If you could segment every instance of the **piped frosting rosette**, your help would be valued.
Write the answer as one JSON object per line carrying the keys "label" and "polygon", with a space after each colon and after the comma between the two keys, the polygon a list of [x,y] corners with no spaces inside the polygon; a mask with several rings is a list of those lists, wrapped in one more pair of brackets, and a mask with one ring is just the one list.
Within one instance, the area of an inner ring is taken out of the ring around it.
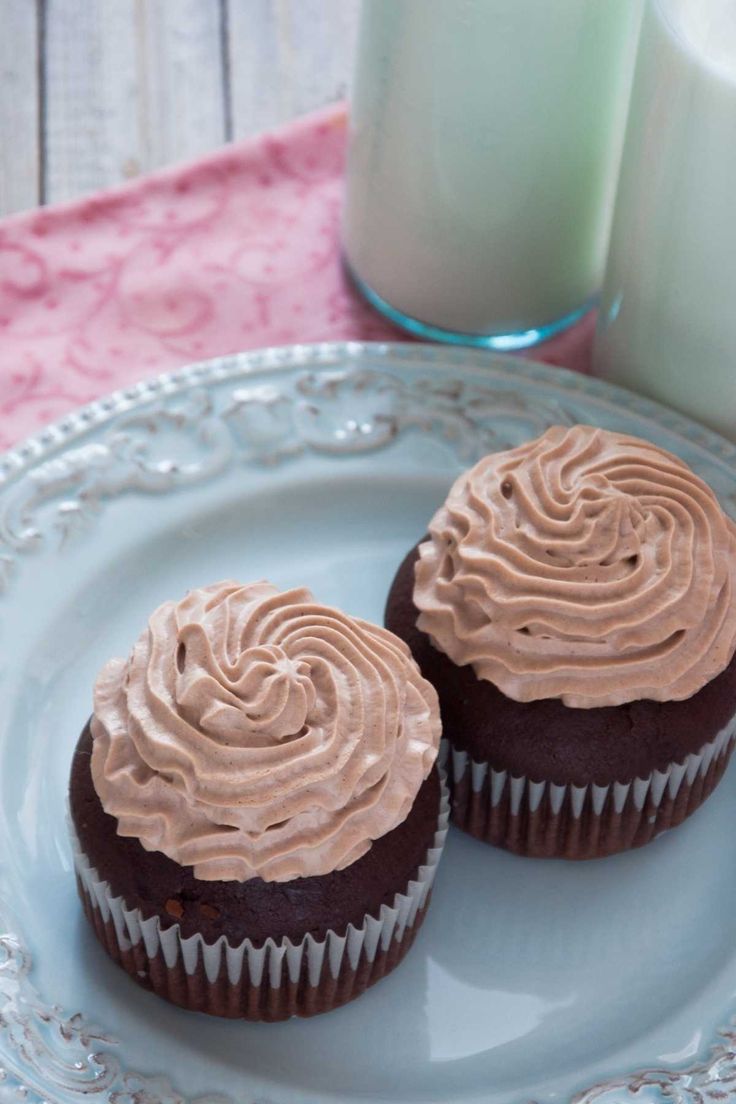
{"label": "piped frosting rosette", "polygon": [[435,692],[420,674],[405,645],[390,632],[317,603],[306,588],[280,592],[269,584],[226,582],[191,591],[181,602],[167,602],[156,610],[127,660],[113,659],[101,671],[95,688],[92,767],[93,782],[105,810],[117,818],[120,835],[137,837],[146,849],[161,851],[205,880],[244,880],[257,876],[273,882],[326,874],[354,863],[379,838],[404,821],[437,756],[440,726]]}
{"label": "piped frosting rosette", "polygon": [[736,646],[736,525],[723,512],[713,491],[678,458],[643,440],[587,426],[554,427],[528,445],[487,456],[458,479],[429,526],[430,539],[420,546],[414,593],[419,628],[458,665],[471,664],[477,676],[495,683],[508,697],[523,702],[552,697],[579,708],[613,705],[639,699],[678,700],[690,697],[728,666]]}

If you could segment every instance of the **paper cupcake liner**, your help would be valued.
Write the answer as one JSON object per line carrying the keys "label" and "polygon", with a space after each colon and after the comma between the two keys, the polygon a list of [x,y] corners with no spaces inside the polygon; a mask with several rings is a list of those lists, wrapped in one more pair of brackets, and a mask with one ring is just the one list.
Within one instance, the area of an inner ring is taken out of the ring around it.
{"label": "paper cupcake liner", "polygon": [[136,980],[159,995],[183,1007],[226,1017],[273,1021],[325,1012],[354,998],[394,968],[409,949],[425,915],[448,830],[449,798],[444,775],[441,771],[441,801],[436,833],[423,863],[404,891],[396,894],[392,906],[382,905],[377,916],[366,914],[360,927],[350,924],[343,936],[332,930],[321,941],[308,934],[300,942],[267,940],[260,948],[248,939],[233,947],[224,935],[210,944],[199,934],[183,938],[179,924],[162,929],[158,915],[145,919],[140,909],[131,909],[97,873],[82,850],[72,826],[71,830],[78,887],[84,910],[99,939],[113,959]]}
{"label": "paper cupcake liner", "polygon": [[493,769],[489,763],[477,762],[444,740],[440,759],[447,772],[451,793],[451,821],[474,837],[526,856],[582,859],[600,857],[645,844],[666,829],[676,826],[699,807],[712,791],[726,770],[736,737],[736,716],[708,743],[681,762],[627,783],[579,786],[539,782]]}

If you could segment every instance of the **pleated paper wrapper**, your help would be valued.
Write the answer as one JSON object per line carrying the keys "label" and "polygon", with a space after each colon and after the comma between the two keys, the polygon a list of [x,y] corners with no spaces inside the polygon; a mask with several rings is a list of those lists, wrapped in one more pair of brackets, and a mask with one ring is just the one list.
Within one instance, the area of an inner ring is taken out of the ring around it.
{"label": "pleated paper wrapper", "polygon": [[396,966],[407,953],[425,916],[448,829],[449,799],[443,773],[440,809],[435,837],[414,880],[375,916],[366,914],[360,927],[349,925],[344,935],[331,930],[321,941],[308,934],[299,942],[267,940],[260,948],[247,939],[233,947],[224,936],[209,944],[199,933],[183,938],[179,924],[163,929],[157,916],[145,918],[139,909],[131,909],[96,872],[81,849],[72,826],[71,830],[78,887],[84,910],[99,939],[113,959],[136,980],[159,995],[185,1008],[233,1018],[273,1021],[296,1015],[306,1016],[328,1011],[358,996]]}
{"label": "pleated paper wrapper", "polygon": [[468,753],[454,748],[444,740],[440,759],[446,770],[451,791],[451,821],[474,837],[523,855],[577,859],[600,857],[645,844],[665,830],[679,824],[698,808],[714,789],[728,765],[736,736],[736,716],[710,741],[678,763],[629,782],[606,785],[559,785],[495,770],[488,762],[475,762]]}

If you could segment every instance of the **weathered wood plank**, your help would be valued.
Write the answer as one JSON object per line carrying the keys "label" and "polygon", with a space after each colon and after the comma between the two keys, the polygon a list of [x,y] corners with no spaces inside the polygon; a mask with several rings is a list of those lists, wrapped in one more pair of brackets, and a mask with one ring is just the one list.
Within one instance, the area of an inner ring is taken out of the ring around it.
{"label": "weathered wood plank", "polygon": [[225,0],[227,7],[229,66],[231,81],[233,135],[237,138],[262,130],[341,98],[345,95],[352,63],[359,8],[358,0]]}
{"label": "weathered wood plank", "polygon": [[344,96],[351,67],[359,0],[103,0],[3,0],[3,24],[0,36],[0,73],[4,95],[0,99],[0,213],[70,198],[114,184],[161,165],[195,156],[232,137],[243,137]]}
{"label": "weathered wood plank", "polygon": [[197,156],[226,141],[221,28],[222,9],[218,0],[139,0],[140,52],[143,73],[141,102],[144,112],[145,163],[150,168]]}
{"label": "weathered wood plank", "polygon": [[114,184],[169,162],[193,157],[220,144],[225,139],[222,70],[221,11],[219,0],[105,0],[105,4],[86,0],[47,0],[45,67],[46,105],[45,159],[46,200],[52,202]]}
{"label": "weathered wood plank", "polygon": [[0,33],[0,175],[0,215],[35,206],[40,200],[39,119],[38,15],[36,0],[3,0]]}
{"label": "weathered wood plank", "polygon": [[84,0],[46,0],[46,21],[44,57],[45,117],[44,149],[46,202],[55,202],[119,182],[141,171],[141,154],[135,0],[108,0],[104,5]]}

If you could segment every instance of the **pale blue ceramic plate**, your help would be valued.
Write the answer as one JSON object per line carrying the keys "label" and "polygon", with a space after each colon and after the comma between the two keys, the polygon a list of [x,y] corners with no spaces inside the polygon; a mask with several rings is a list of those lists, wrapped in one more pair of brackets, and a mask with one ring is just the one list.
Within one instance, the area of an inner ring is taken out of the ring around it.
{"label": "pale blue ceramic plate", "polygon": [[416,346],[343,346],[302,347],[226,358],[145,383],[72,415],[0,460],[0,932],[0,1081],[0,1104],[97,1100],[119,1104],[231,1101],[235,1104],[332,1104],[402,1102],[655,1101],[699,1102],[720,1099],[736,1086],[735,1033],[729,1025],[736,1006],[736,778],[733,768],[711,800],[688,823],[639,852],[581,865],[520,859],[451,833],[428,921],[406,964],[356,1003],[325,1017],[273,1026],[223,1022],[180,1011],[137,988],[98,948],[77,905],[65,825],[66,780],[72,748],[89,709],[95,671],[107,656],[125,653],[154,605],[193,586],[226,577],[268,577],[281,586],[307,583],[321,600],[379,621],[389,580],[457,473],[483,453],[530,438],[551,423],[586,421],[643,435],[677,452],[713,485],[728,510],[736,511],[736,448],[663,408],[574,374],[489,354]]}

